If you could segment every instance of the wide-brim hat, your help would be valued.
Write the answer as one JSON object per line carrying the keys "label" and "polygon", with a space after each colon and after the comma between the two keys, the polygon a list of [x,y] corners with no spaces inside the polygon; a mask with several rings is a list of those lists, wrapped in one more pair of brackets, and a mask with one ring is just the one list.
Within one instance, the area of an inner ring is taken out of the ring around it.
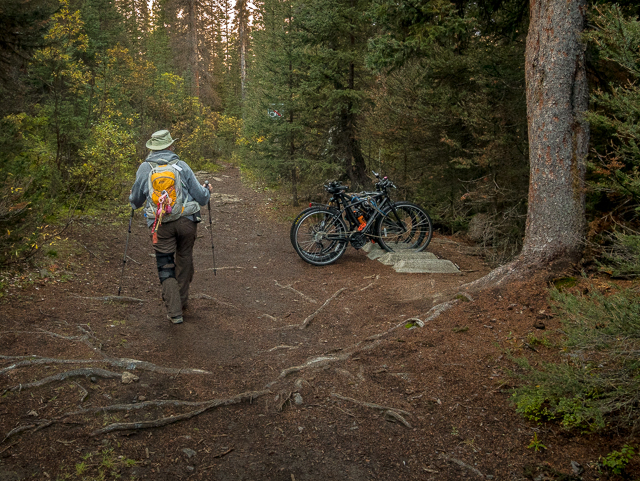
{"label": "wide-brim hat", "polygon": [[168,130],[161,130],[152,134],[151,139],[147,140],[146,147],[151,150],[162,150],[166,149],[174,143],[178,139],[172,139],[172,138]]}

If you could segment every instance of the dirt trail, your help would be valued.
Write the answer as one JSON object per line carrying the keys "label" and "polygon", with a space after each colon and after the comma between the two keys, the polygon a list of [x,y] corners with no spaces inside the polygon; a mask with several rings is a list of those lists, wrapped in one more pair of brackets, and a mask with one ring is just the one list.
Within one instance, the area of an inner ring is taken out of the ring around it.
{"label": "dirt trail", "polygon": [[[122,294],[144,302],[105,302],[96,298],[117,294],[126,227],[103,220],[79,220],[70,227],[64,255],[74,276],[67,283],[46,274],[30,288],[12,289],[3,304],[4,318],[0,341],[0,379],[7,392],[0,402],[0,434],[9,435],[0,445],[0,480],[44,479],[257,480],[520,479],[556,470],[571,474],[571,460],[586,465],[597,456],[590,442],[527,423],[513,412],[506,393],[504,347],[519,351],[540,311],[546,308],[544,292],[535,290],[497,293],[469,302],[462,298],[452,309],[415,330],[405,327],[407,318],[424,318],[433,306],[452,297],[459,286],[489,271],[464,245],[437,235],[429,250],[460,265],[463,275],[400,274],[351,248],[336,264],[320,268],[302,262],[289,243],[289,223],[276,221],[282,207],[241,183],[237,169],[229,167],[216,175],[212,204],[217,273],[214,277],[206,207],[195,248],[196,271],[184,324],[176,326],[167,321],[160,300],[156,269],[145,224],[138,214],[134,220]],[[77,368],[99,368],[118,374],[128,369],[139,378],[128,384],[98,371],[33,387],[25,384]],[[538,453],[527,447],[535,431],[548,449]],[[120,423],[141,423],[133,429],[100,432]],[[95,360],[84,364],[55,362],[51,359]],[[595,479],[596,471],[587,469],[583,479]],[[548,329],[555,327],[553,319],[546,319]]]}

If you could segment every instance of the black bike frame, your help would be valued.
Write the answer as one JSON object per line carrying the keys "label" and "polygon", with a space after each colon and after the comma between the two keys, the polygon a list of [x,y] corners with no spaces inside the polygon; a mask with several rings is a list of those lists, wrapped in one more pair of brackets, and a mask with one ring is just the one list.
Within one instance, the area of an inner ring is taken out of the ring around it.
{"label": "black bike frame", "polygon": [[[373,214],[366,218],[366,227],[360,232],[368,237],[376,236],[375,232],[370,232],[376,224],[378,219],[386,215],[382,209],[386,206],[390,206],[390,210],[394,212],[400,228],[406,230],[404,224],[400,221],[395,208],[386,190],[381,191],[369,192],[350,196],[343,192],[335,192],[328,204],[335,203],[340,216],[346,219],[349,223],[349,229],[348,236],[327,234],[326,239],[331,240],[343,240],[347,241],[357,228],[359,222],[353,211],[354,207],[362,212],[365,210],[361,208],[366,202],[374,210]],[[360,195],[367,196],[352,203],[353,196],[360,197]],[[383,200],[379,201],[380,197]]]}

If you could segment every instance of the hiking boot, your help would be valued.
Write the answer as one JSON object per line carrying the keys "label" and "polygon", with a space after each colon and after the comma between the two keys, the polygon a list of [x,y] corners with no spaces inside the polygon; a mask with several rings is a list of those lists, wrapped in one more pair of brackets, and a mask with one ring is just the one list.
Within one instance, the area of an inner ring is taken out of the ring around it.
{"label": "hiking boot", "polygon": [[182,316],[178,316],[174,317],[167,316],[170,321],[174,324],[179,324],[183,323],[183,318]]}

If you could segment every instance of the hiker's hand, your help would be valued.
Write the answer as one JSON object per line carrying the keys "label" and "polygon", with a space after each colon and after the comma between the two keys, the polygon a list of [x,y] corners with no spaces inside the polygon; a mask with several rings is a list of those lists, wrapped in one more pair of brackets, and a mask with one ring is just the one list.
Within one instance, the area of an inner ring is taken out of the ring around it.
{"label": "hiker's hand", "polygon": [[208,189],[211,194],[212,190],[211,184],[210,184],[207,182],[201,186],[205,187],[204,188]]}

